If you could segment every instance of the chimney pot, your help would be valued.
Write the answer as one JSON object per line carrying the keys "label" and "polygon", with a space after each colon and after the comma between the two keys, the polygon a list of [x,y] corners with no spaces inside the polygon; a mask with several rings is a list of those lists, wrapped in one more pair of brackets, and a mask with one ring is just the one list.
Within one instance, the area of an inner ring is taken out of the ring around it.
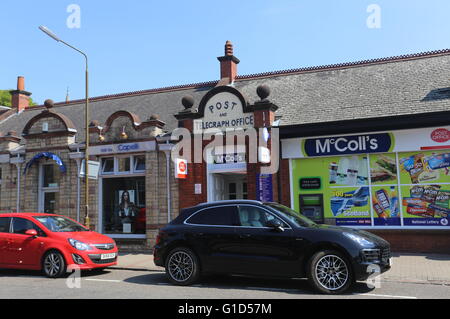
{"label": "chimney pot", "polygon": [[21,91],[25,91],[24,77],[23,76],[19,76],[17,80],[17,90]]}
{"label": "chimney pot", "polygon": [[237,76],[237,64],[241,61],[233,55],[233,45],[230,41],[226,41],[225,48],[225,55],[221,57],[217,57],[220,62],[220,66],[221,80],[219,81],[219,85],[225,85],[229,84],[233,82]]}
{"label": "chimney pot", "polygon": [[10,91],[12,98],[11,105],[12,103],[12,108],[16,109],[18,113],[24,110],[25,109],[29,106],[30,98],[31,93],[26,91],[25,92],[24,77],[20,75],[17,79],[17,90],[14,90]]}

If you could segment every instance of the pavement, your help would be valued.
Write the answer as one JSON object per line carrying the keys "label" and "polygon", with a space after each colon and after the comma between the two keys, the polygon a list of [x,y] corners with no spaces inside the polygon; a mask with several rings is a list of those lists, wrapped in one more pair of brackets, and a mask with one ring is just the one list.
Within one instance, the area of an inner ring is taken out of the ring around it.
{"label": "pavement", "polygon": [[[419,254],[393,253],[393,262],[391,270],[381,275],[381,280],[389,282],[421,283],[426,284],[450,285],[450,255],[430,254]],[[153,254],[146,252],[120,252],[118,260],[118,264],[112,268],[127,270],[163,272],[164,268],[156,266],[153,261]]]}

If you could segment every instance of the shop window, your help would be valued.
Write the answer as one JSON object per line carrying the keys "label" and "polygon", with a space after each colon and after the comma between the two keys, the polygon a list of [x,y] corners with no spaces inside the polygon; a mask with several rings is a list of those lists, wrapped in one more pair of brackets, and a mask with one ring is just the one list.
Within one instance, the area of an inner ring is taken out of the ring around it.
{"label": "shop window", "polygon": [[131,158],[129,157],[118,157],[117,160],[117,165],[118,163],[117,170],[120,173],[125,173],[130,172],[131,166]]}
{"label": "shop window", "polygon": [[103,158],[102,161],[102,174],[114,173],[114,157],[111,157],[107,158]]}
{"label": "shop window", "polygon": [[104,178],[102,182],[103,222],[103,232],[107,234],[128,235],[145,234],[146,226],[145,186],[145,177]]}
{"label": "shop window", "polygon": [[43,181],[42,187],[47,188],[57,188],[59,185],[59,170],[57,166],[52,164],[46,164],[42,166],[42,171],[43,177],[42,181]]}
{"label": "shop window", "polygon": [[101,175],[120,175],[129,174],[144,173],[146,168],[145,155],[138,155],[134,156],[126,156],[108,157],[102,158],[101,163]]}
{"label": "shop window", "polygon": [[40,182],[39,193],[39,211],[41,212],[54,214],[58,213],[59,191],[60,175],[60,171],[57,165],[51,164],[44,164],[40,166],[40,173],[39,178]]}
{"label": "shop window", "polygon": [[145,171],[146,166],[145,163],[145,156],[136,156],[132,159],[134,159],[134,171],[136,172],[140,172]]}

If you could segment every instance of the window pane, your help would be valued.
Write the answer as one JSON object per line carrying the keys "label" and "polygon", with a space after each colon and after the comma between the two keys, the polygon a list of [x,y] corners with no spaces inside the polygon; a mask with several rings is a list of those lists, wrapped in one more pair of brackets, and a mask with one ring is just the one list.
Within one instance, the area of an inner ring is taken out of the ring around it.
{"label": "window pane", "polygon": [[102,173],[113,173],[114,171],[114,158],[103,158],[102,161]]}
{"label": "window pane", "polygon": [[118,165],[118,171],[121,172],[129,172],[130,170],[130,157],[119,157],[118,159],[117,157]]}
{"label": "window pane", "polygon": [[38,234],[42,235],[42,230],[32,222],[29,220],[21,218],[14,218],[13,221],[13,233],[18,234],[25,234],[26,231],[31,229],[35,229],[38,233]]}
{"label": "window pane", "polygon": [[8,218],[5,217],[1,218],[0,219],[0,233],[7,233],[9,232],[10,220],[12,218]]}
{"label": "window pane", "polygon": [[239,217],[241,226],[258,227],[266,227],[268,220],[278,219],[283,226],[287,227],[286,223],[277,218],[264,210],[254,206],[239,206]]}
{"label": "window pane", "polygon": [[42,169],[43,175],[43,187],[58,187],[59,179],[60,172],[57,166],[53,164],[45,164]]}
{"label": "window pane", "polygon": [[223,206],[221,207],[216,207],[204,210],[194,215],[187,220],[189,224],[212,225],[233,226],[237,226],[237,208],[234,206]]}
{"label": "window pane", "polygon": [[59,193],[57,192],[45,192],[44,195],[44,210],[43,208],[44,213],[52,214],[56,214],[58,209],[57,206],[57,201]]}
{"label": "window pane", "polygon": [[135,171],[144,171],[146,169],[145,164],[145,156],[135,156],[134,158],[134,162],[135,168],[134,166]]}

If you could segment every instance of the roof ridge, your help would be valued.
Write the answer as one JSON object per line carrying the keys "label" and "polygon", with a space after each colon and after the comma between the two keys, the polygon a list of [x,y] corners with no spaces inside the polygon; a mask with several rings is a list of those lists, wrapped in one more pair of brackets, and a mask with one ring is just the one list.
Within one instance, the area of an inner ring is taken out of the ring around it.
{"label": "roof ridge", "polygon": [[[379,58],[332,64],[306,67],[264,72],[237,76],[235,81],[254,79],[277,75],[288,75],[297,73],[312,72],[330,70],[343,68],[394,62],[430,57],[450,54],[450,49],[442,49],[440,50],[424,51],[424,52],[401,55]],[[124,97],[141,95],[194,88],[214,86],[220,81],[216,80],[210,81],[171,86],[142,90],[104,95],[90,98],[89,100],[92,102]],[[54,103],[54,106],[61,106],[84,103],[85,99],[78,99],[67,102],[60,102]],[[44,105],[38,105],[25,109],[28,110],[34,110],[45,107]]]}
{"label": "roof ridge", "polygon": [[424,51],[426,52],[408,54],[395,56],[362,60],[352,62],[348,62],[324,65],[305,67],[290,69],[257,73],[245,75],[237,76],[235,80],[245,80],[250,79],[270,76],[275,75],[288,75],[294,73],[310,72],[319,71],[342,68],[385,63],[393,62],[437,56],[450,54],[450,49],[441,49],[443,50]]}

